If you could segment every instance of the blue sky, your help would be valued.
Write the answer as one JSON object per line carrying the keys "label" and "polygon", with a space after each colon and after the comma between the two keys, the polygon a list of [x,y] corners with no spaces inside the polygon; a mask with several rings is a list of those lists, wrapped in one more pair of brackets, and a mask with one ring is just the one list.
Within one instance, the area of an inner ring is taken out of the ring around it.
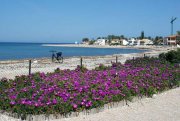
{"label": "blue sky", "polygon": [[96,38],[100,36],[106,36],[111,34],[118,35],[124,35],[127,37],[135,37],[140,36],[141,31],[144,31],[145,36],[166,36],[170,34],[170,20],[173,16],[178,18],[174,23],[174,33],[178,30],[180,30],[180,0],[0,0],[0,42],[16,41],[23,42],[70,42],[81,41],[85,37],[91,38]]}

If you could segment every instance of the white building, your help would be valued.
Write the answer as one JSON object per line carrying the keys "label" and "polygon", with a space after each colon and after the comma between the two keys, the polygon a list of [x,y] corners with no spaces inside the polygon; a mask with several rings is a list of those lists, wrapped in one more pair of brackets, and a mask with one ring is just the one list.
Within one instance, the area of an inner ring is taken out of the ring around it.
{"label": "white building", "polygon": [[179,46],[180,42],[180,35],[170,35],[172,36],[165,37],[164,42],[165,45],[177,45],[178,44]]}
{"label": "white building", "polygon": [[111,45],[128,45],[129,43],[127,40],[123,39],[112,39],[111,41]]}
{"label": "white building", "polygon": [[94,44],[97,45],[105,45],[106,44],[106,40],[104,39],[97,39]]}
{"label": "white building", "polygon": [[129,40],[128,39],[129,45],[139,45],[137,46],[142,45],[152,45],[153,43],[153,41],[148,39],[143,39],[139,40],[132,38]]}
{"label": "white building", "polygon": [[137,40],[134,38],[132,38],[128,40],[130,46],[131,45],[135,45],[136,42],[137,44]]}
{"label": "white building", "polygon": [[139,40],[136,40],[134,43],[134,45],[152,45],[153,43],[153,41],[148,39],[143,39]]}
{"label": "white building", "polygon": [[141,39],[143,40],[139,40],[139,44],[142,45],[152,45],[153,43],[153,41],[149,39]]}
{"label": "white building", "polygon": [[123,39],[122,41],[122,45],[128,45],[129,43],[127,40]]}

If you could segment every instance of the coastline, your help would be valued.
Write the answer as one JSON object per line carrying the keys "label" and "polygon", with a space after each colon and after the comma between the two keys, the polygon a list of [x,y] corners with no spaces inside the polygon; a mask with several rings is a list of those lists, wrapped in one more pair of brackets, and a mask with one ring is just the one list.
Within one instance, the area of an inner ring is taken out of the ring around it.
{"label": "coastline", "polygon": [[[134,57],[143,57],[144,55],[149,56],[157,57],[160,53],[166,52],[177,49],[177,47],[166,47],[142,46],[136,46],[138,47],[133,47],[134,50],[134,48],[141,49],[139,48],[148,49],[148,51],[140,53],[122,54],[117,54],[101,56],[81,56],[65,57],[63,63],[53,63],[51,62],[51,58],[38,58],[32,59],[31,71],[32,73],[39,72],[43,72],[45,73],[52,72],[56,69],[58,68],[63,69],[69,69],[71,70],[76,68],[78,64],[79,66],[80,64],[80,58],[82,57],[84,66],[89,69],[93,69],[101,64],[107,65],[111,65],[111,62],[115,62],[116,60],[116,55],[118,58],[118,62],[124,63],[127,59],[131,59]],[[14,60],[0,61],[0,78],[6,77],[4,78],[12,79],[16,77],[14,76],[27,75],[28,75],[29,70],[29,60],[27,59],[23,59],[19,60]],[[61,45],[55,44],[54,46],[58,46],[75,47],[89,47],[108,48],[106,47],[113,48],[121,48],[123,47],[121,46],[101,46],[77,45],[74,44],[70,45]],[[126,46],[122,46],[125,48],[127,48]],[[51,46],[53,45],[46,45],[49,46]]]}
{"label": "coastline", "polygon": [[163,48],[166,46],[153,46],[155,45],[148,46],[144,45],[136,46],[128,46],[116,45],[112,46],[108,45],[93,45],[79,44],[42,44],[42,46],[57,47],[78,47],[93,48],[119,48],[134,49],[148,49],[159,48]]}
{"label": "coastline", "polygon": [[[84,114],[84,112],[80,113],[77,117],[72,114],[72,117],[66,117],[58,119],[49,118],[49,120],[54,121],[75,121],[102,120],[107,121],[112,120],[116,121],[123,120],[127,121],[136,120],[134,121],[145,120],[149,121],[151,120],[168,121],[172,119],[176,120],[180,120],[179,113],[179,109],[177,108],[180,104],[180,103],[178,103],[180,89],[178,86],[178,88],[170,90],[167,91],[156,95],[153,95],[153,98],[144,98],[139,100],[135,100],[135,102],[129,102],[128,105],[124,105],[124,103],[115,105],[115,107],[106,107],[99,111],[98,113],[94,110],[92,110],[92,112]],[[149,51],[141,53],[121,54],[117,54],[102,56],[83,56],[83,65],[89,69],[92,69],[98,66],[100,65],[98,64],[110,65],[112,61],[115,62],[116,60],[116,55],[118,58],[118,62],[124,63],[127,59],[131,59],[134,57],[143,57],[145,53],[147,57],[148,56],[152,56],[155,57],[159,55],[160,53],[165,52],[176,49],[176,48],[169,47],[165,48],[161,47],[163,48],[155,48],[149,49]],[[51,62],[51,58],[43,58],[33,59],[32,62],[32,73],[37,72],[53,72],[56,68],[65,69],[73,69],[77,67],[77,65],[80,65],[80,57],[75,56],[77,57],[68,57],[64,59],[64,63],[53,63]],[[4,77],[3,76],[7,78],[12,79],[16,76],[21,75],[28,75],[28,59],[23,59],[25,60],[16,60],[0,61],[0,78]],[[0,121],[5,119],[20,120],[1,113],[0,118],[1,116]],[[164,114],[166,115],[159,115],[158,111]],[[171,113],[168,112],[169,109]],[[177,103],[172,103],[172,102],[176,102]]]}

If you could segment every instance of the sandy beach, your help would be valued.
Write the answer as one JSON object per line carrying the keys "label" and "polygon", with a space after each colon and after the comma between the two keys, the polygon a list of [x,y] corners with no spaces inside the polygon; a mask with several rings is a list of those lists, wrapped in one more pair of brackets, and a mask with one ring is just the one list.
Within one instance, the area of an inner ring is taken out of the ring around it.
{"label": "sandy beach", "polygon": [[[67,118],[53,119],[49,118],[48,121],[107,121],[111,120],[116,121],[133,121],[131,120],[138,121],[180,121],[180,105],[179,101],[180,95],[180,87],[167,91],[160,94],[154,95],[153,98],[147,98],[139,99],[134,102],[129,102],[128,105],[124,104],[124,103],[114,107],[110,108],[105,108],[99,112],[87,114],[81,113],[77,116],[72,116]],[[135,47],[141,49],[148,49],[148,51],[143,53],[121,54],[101,56],[91,56],[83,57],[83,65],[89,69],[92,69],[100,65],[98,64],[110,65],[111,63],[116,61],[116,55],[118,58],[118,62],[124,63],[127,59],[131,59],[134,57],[143,57],[144,55],[149,56],[157,57],[161,53],[177,49],[176,47],[154,47],[145,46],[141,47]],[[46,58],[36,59],[32,60],[32,73],[37,72],[53,72],[55,68],[66,69],[73,69],[80,65],[80,57],[65,57],[63,63],[52,63],[50,58]],[[28,70],[29,64],[27,59],[23,60],[18,60],[0,61],[0,78],[5,77],[9,79],[13,79],[16,76],[24,74],[24,75],[28,75]],[[8,116],[4,114],[0,114],[0,121],[20,121],[20,119],[16,119]],[[55,45],[58,46],[78,47],[81,45]],[[92,47],[90,46],[84,45],[80,47]],[[43,119],[39,120],[37,121],[45,121]],[[116,45],[115,48],[119,48]],[[50,46],[55,46],[53,45],[47,45]],[[92,46],[95,47],[100,47],[98,46]],[[113,46],[108,46],[111,47]]]}
{"label": "sandy beach", "polygon": [[[115,62],[116,60],[116,55],[118,58],[118,62],[124,63],[127,59],[131,59],[134,57],[143,57],[145,53],[146,56],[152,56],[156,57],[161,53],[176,49],[176,47],[172,47],[152,46],[132,46],[134,47],[128,46],[130,47],[122,46],[111,46],[105,45],[107,46],[87,45],[74,45],[76,44],[68,45],[61,45],[55,44],[51,45],[47,44],[42,46],[57,46],[76,47],[84,47],[103,48],[133,48],[142,49],[146,49],[149,51],[142,53],[120,54],[109,55],[103,56],[86,56],[82,57],[83,59],[83,64],[86,68],[91,69],[95,68],[96,67],[100,65],[98,64],[111,65],[111,62]],[[80,57],[65,57],[63,63],[57,63],[51,62],[51,58],[47,58],[35,59],[32,60],[32,67],[31,71],[32,73],[39,72],[45,72],[45,73],[49,72],[53,72],[56,68],[65,69],[74,69],[78,66],[76,65],[80,65]],[[0,61],[0,78],[1,78],[5,77],[9,79],[13,79],[16,76],[24,75],[28,75],[29,71],[29,60],[27,59],[23,59],[25,60],[16,60]]]}

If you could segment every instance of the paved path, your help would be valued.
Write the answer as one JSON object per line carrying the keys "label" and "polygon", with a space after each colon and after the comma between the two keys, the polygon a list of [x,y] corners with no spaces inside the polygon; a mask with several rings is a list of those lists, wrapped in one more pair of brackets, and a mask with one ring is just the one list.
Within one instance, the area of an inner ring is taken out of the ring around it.
{"label": "paved path", "polygon": [[109,109],[107,109],[102,112],[95,114],[86,115],[72,118],[61,119],[52,121],[180,121],[180,86],[179,88],[173,89],[157,95],[152,98],[147,98],[140,100],[142,101],[137,101],[133,103],[130,103],[129,106],[125,106]]}

